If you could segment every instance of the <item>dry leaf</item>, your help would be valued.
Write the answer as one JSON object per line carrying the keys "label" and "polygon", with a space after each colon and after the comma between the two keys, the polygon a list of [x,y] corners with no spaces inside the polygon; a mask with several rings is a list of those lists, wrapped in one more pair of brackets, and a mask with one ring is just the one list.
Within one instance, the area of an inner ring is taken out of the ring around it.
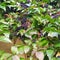
{"label": "dry leaf", "polygon": [[12,57],[12,60],[20,60],[18,56],[16,55]]}
{"label": "dry leaf", "polygon": [[36,56],[37,59],[42,60],[44,59],[44,55],[43,52],[36,52],[35,56]]}

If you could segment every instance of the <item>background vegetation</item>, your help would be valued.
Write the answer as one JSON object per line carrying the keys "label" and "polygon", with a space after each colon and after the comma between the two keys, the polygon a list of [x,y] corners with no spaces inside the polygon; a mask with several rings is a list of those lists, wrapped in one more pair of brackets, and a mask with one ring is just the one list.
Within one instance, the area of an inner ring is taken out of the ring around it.
{"label": "background vegetation", "polygon": [[[60,0],[0,0],[0,41],[8,43],[12,43],[14,44],[11,48],[11,52],[13,53],[8,53],[1,51],[0,52],[0,60],[6,60],[4,59],[9,60],[60,60],[59,55],[56,54],[59,52],[60,52]],[[16,45],[15,43],[17,39],[21,39],[19,40],[23,43],[22,44]],[[25,59],[18,56],[17,55],[19,54],[23,54],[27,55],[24,57],[26,57]],[[11,41],[14,40],[14,43]]]}

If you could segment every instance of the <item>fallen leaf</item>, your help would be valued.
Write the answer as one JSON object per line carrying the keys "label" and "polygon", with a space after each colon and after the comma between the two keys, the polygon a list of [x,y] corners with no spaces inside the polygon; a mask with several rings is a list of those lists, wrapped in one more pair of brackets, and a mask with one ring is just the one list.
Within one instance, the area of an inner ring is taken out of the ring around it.
{"label": "fallen leaf", "polygon": [[43,52],[36,52],[35,56],[36,56],[37,59],[42,60],[44,59],[44,55]]}
{"label": "fallen leaf", "polygon": [[12,57],[12,60],[20,60],[20,58],[16,55]]}

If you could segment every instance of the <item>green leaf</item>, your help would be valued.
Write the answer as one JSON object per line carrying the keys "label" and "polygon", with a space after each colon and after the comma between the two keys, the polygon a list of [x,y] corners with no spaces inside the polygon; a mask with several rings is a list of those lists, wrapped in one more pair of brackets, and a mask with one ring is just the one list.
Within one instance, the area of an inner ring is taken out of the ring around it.
{"label": "green leaf", "polygon": [[60,43],[59,42],[53,45],[56,47],[60,47]]}
{"label": "green leaf", "polygon": [[5,53],[1,56],[0,60],[2,60],[6,59],[10,56],[12,55],[8,53]]}
{"label": "green leaf", "polygon": [[24,46],[24,52],[27,53],[30,51],[30,47],[28,46]]}
{"label": "green leaf", "polygon": [[31,45],[32,43],[32,41],[27,39],[26,38],[25,42],[27,45]]}
{"label": "green leaf", "polygon": [[57,60],[60,60],[60,58],[57,58]]}
{"label": "green leaf", "polygon": [[14,54],[18,54],[18,48],[16,46],[12,46],[11,48],[11,52]]}
{"label": "green leaf", "polygon": [[5,12],[6,10],[5,6],[0,5],[0,9],[3,9]]}
{"label": "green leaf", "polygon": [[12,43],[10,39],[8,37],[4,36],[0,36],[0,41],[8,43]]}
{"label": "green leaf", "polygon": [[24,54],[24,46],[20,46],[18,49],[19,54]]}
{"label": "green leaf", "polygon": [[26,30],[22,29],[18,31],[20,32],[19,33],[22,35],[26,32],[24,31]]}
{"label": "green leaf", "polygon": [[54,57],[50,60],[58,60],[58,59]]}
{"label": "green leaf", "polygon": [[48,40],[47,40],[43,37],[41,38],[39,38],[39,40],[37,42],[38,45],[41,46],[48,46],[48,42],[49,44]]}
{"label": "green leaf", "polygon": [[48,49],[50,50],[46,50],[46,53],[49,58],[49,60],[51,60],[51,58],[52,58],[54,54],[54,50]]}
{"label": "green leaf", "polygon": [[1,50],[0,51],[0,56],[2,56],[5,52]]}
{"label": "green leaf", "polygon": [[20,60],[26,60],[24,58],[20,58]]}
{"label": "green leaf", "polygon": [[51,1],[49,0],[41,0],[44,2],[49,3]]}

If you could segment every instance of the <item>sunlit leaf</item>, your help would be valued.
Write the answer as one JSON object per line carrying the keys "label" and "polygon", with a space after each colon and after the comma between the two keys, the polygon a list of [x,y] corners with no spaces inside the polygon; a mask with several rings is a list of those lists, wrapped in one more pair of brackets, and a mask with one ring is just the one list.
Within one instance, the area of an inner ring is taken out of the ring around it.
{"label": "sunlit leaf", "polygon": [[0,5],[0,9],[4,10],[5,12],[6,10],[5,6]]}
{"label": "sunlit leaf", "polygon": [[58,37],[58,33],[56,32],[50,32],[49,31],[48,36],[53,37]]}
{"label": "sunlit leaf", "polygon": [[30,47],[28,46],[24,46],[24,52],[27,53],[30,51]]}
{"label": "sunlit leaf", "polygon": [[18,54],[18,48],[16,46],[12,46],[11,48],[11,52],[14,54]]}
{"label": "sunlit leaf", "polygon": [[47,49],[46,53],[49,58],[49,60],[51,60],[51,58],[52,58],[54,54],[54,50],[50,50],[52,49],[48,50]]}
{"label": "sunlit leaf", "polygon": [[4,36],[0,36],[0,41],[10,43],[12,43],[10,39],[9,38]]}

